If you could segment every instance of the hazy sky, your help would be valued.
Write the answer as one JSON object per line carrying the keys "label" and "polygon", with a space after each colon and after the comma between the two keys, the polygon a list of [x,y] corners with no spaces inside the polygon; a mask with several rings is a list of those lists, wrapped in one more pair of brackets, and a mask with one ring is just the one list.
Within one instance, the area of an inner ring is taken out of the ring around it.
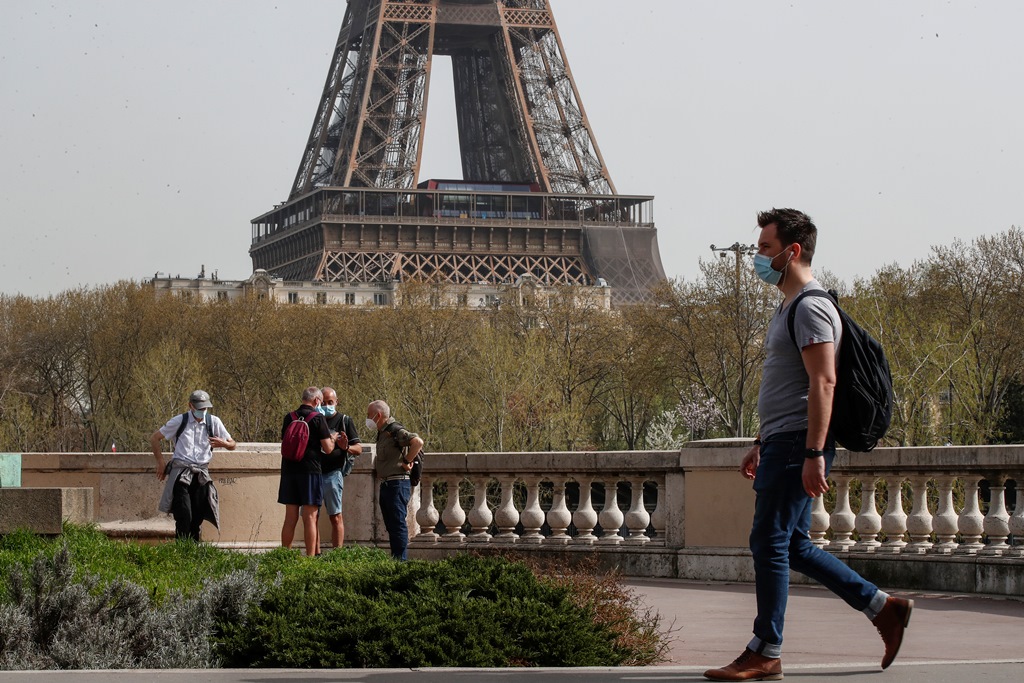
{"label": "hazy sky", "polygon": [[[854,3],[758,0],[551,0],[570,64],[607,165],[620,193],[653,195],[664,269],[672,277],[694,277],[710,243],[753,242],[756,211],[789,205],[810,213],[820,228],[816,264],[850,281],[893,261],[906,265],[927,255],[930,246],[1024,226],[1024,1],[868,0]],[[0,0],[0,293],[50,294],[72,287],[151,277],[157,272],[195,276],[202,265],[226,279],[243,279],[251,273],[249,221],[287,197],[311,125],[344,11],[345,0],[72,0]],[[460,177],[449,61],[435,59],[422,177]]]}

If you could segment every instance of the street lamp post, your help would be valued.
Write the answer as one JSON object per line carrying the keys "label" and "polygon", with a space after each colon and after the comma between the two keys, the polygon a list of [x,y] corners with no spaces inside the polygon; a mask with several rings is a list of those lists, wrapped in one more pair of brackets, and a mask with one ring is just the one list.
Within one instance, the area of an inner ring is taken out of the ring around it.
{"label": "street lamp post", "polygon": [[[735,242],[727,247],[717,247],[712,243],[709,248],[723,259],[727,257],[727,252],[733,252],[735,256],[735,281],[736,319],[740,320],[742,316],[742,277],[741,264],[744,256],[756,253],[757,249],[755,245],[748,245]],[[741,394],[738,406],[736,436],[742,437],[744,430],[744,408]]]}
{"label": "street lamp post", "polygon": [[748,255],[756,253],[757,248],[754,244],[749,245],[741,244],[735,241],[731,246],[725,247],[717,247],[712,243],[709,248],[714,252],[718,253],[721,258],[726,258],[726,252],[733,252],[735,255],[737,297],[739,296],[741,281],[741,265],[742,257]]}

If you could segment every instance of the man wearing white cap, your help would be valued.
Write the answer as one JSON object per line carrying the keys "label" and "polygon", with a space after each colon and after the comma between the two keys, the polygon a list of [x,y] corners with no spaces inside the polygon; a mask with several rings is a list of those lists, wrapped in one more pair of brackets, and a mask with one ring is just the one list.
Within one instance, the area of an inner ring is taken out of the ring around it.
{"label": "man wearing white cap", "polygon": [[[219,509],[216,489],[208,470],[213,448],[219,447],[234,451],[236,445],[220,419],[208,411],[213,405],[207,391],[197,390],[190,395],[189,411],[171,418],[165,425],[153,433],[150,440],[156,463],[156,473],[159,480],[166,482],[159,506],[159,511],[173,514],[175,521],[175,532],[178,539],[189,538],[199,542],[200,528],[205,518],[219,528]],[[164,439],[173,440],[173,457],[165,467],[161,446]]]}

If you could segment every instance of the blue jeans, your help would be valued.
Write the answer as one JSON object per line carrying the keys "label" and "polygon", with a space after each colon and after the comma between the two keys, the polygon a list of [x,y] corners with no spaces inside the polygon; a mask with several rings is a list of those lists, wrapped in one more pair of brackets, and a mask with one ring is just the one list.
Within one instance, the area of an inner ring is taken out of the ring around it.
{"label": "blue jeans", "polygon": [[388,534],[392,557],[403,562],[407,559],[408,531],[406,519],[408,505],[411,495],[411,485],[409,479],[381,481],[380,488],[379,503],[384,521]]}
{"label": "blue jeans", "polygon": [[[772,435],[762,445],[754,485],[756,500],[750,544],[754,562],[757,604],[757,616],[754,622],[754,638],[747,647],[767,657],[781,657],[782,634],[787,603],[791,568],[822,584],[853,607],[873,617],[884,603],[885,595],[838,559],[813,544],[809,537],[812,499],[804,490],[802,480],[806,430]],[[835,454],[835,444],[830,440],[825,449],[826,473],[830,471]]]}

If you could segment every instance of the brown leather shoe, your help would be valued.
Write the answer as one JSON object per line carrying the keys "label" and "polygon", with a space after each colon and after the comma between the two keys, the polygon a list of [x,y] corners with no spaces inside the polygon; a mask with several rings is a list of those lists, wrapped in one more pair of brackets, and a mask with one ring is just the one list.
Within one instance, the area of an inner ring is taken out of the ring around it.
{"label": "brown leather shoe", "polygon": [[872,622],[876,627],[883,640],[885,647],[885,651],[881,664],[882,669],[886,669],[895,659],[900,648],[914,605],[914,601],[890,596],[886,600],[885,604],[879,614]]}
{"label": "brown leather shoe", "polygon": [[764,657],[748,649],[746,649],[739,657],[726,667],[705,671],[703,675],[710,680],[721,681],[742,681],[783,680],[781,659]]}

